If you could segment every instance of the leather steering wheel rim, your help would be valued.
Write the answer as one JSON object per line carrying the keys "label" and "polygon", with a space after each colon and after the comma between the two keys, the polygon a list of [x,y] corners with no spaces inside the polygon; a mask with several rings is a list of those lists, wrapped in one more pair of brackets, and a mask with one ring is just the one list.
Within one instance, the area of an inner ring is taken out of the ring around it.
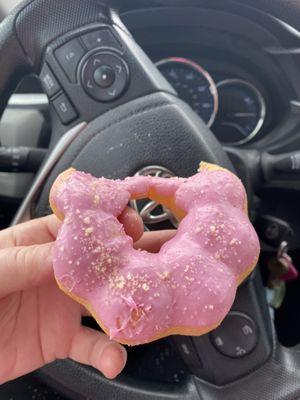
{"label": "leather steering wheel rim", "polygon": [[[142,93],[135,93],[127,102],[116,104],[115,108],[105,113],[86,126],[82,124],[77,125],[64,136],[64,147],[57,148],[57,138],[54,134],[53,141],[47,167],[37,179],[34,196],[43,184],[43,190],[39,190],[39,198],[35,200],[36,207],[35,215],[47,214],[47,196],[51,184],[59,172],[71,165],[99,175],[103,174],[109,177],[122,177],[134,173],[137,166],[142,167],[143,160],[153,161],[167,158],[179,146],[170,133],[165,137],[160,133],[175,128],[190,157],[182,161],[183,168],[173,172],[180,174],[187,175],[194,171],[196,163],[201,159],[233,168],[218,143],[200,120],[185,104],[175,97],[159,76],[150,79],[155,72],[146,61],[143,65],[149,79],[149,85]],[[101,393],[105,399],[113,394],[113,398],[132,399],[181,399],[216,398],[220,395],[225,399],[239,398],[252,399],[257,396],[258,386],[263,399],[271,399],[276,389],[279,399],[293,398],[300,393],[299,381],[300,375],[300,356],[298,351],[285,349],[276,342],[274,331],[272,331],[272,351],[268,360],[253,372],[244,378],[244,384],[238,380],[229,386],[217,387],[191,376],[181,389],[166,387],[162,390],[159,386],[130,381],[121,376],[116,382],[109,382],[94,370],[84,367],[69,360],[58,361],[46,367],[37,373],[43,379],[74,399],[83,396],[93,399]],[[0,110],[4,110],[9,97],[22,77],[29,73],[39,73],[46,57],[48,47],[52,42],[59,43],[61,37],[88,24],[105,24],[109,26],[116,24],[113,20],[111,9],[103,2],[82,0],[67,0],[63,2],[56,0],[27,0],[14,10],[0,26],[0,59],[4,61],[0,77]],[[296,0],[240,0],[241,3],[259,8],[285,20],[296,28],[300,27],[300,7]],[[147,146],[152,146],[150,141],[145,141],[142,135],[146,127],[166,148],[171,139],[172,144],[168,151],[162,151],[156,146],[147,154]],[[113,161],[108,156],[108,150],[113,147],[111,140],[112,136],[117,143],[125,140],[125,152],[117,152]],[[125,164],[132,147],[145,157],[139,158],[136,166]],[[179,161],[173,158],[165,166],[171,168]],[[132,124],[137,134],[134,139],[129,134]],[[97,156],[108,169],[100,167],[99,161],[95,161]],[[125,138],[119,133],[124,130],[128,134]],[[49,27],[48,15],[53,15]],[[165,120],[166,124],[157,123],[157,118],[161,121]],[[118,30],[120,36],[123,27]],[[95,149],[99,149],[99,154],[95,153]],[[272,376],[276,370],[276,379]],[[125,169],[120,170],[124,163]],[[23,206],[23,211],[28,205]]]}

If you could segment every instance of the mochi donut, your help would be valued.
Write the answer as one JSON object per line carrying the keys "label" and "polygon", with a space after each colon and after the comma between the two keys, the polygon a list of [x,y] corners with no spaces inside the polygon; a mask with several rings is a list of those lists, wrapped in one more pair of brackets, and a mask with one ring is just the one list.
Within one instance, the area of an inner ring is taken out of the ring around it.
{"label": "mochi donut", "polygon": [[[50,202],[53,212],[63,221],[53,249],[53,267],[58,286],[69,296],[86,307],[107,335],[122,344],[133,345],[147,343],[172,334],[191,335],[202,335],[216,328],[222,321],[232,306],[238,285],[247,277],[256,265],[260,251],[258,237],[247,216],[247,197],[241,181],[232,173],[215,165],[201,163],[197,174],[189,178],[163,178],[148,176],[129,177],[124,180],[110,180],[103,178],[96,178],[89,174],[70,169],[62,173],[55,182],[50,192]],[[159,252],[155,254],[133,248],[133,239],[127,236],[122,225],[117,218],[125,208],[130,200],[147,197],[163,205],[173,212],[180,222],[176,235],[162,246]]]}

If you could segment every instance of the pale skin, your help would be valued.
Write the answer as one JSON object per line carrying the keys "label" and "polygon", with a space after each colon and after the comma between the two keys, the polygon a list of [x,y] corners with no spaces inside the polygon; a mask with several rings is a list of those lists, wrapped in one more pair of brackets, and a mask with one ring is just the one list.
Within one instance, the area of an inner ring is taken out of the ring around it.
{"label": "pale skin", "polygon": [[[87,314],[86,310],[59,290],[54,278],[51,255],[51,250],[61,222],[53,215],[48,217],[34,220],[5,230],[0,231],[0,384],[7,382],[37,369],[55,360],[69,358],[97,369],[110,379],[115,378],[122,370],[126,363],[127,355],[124,347],[108,338],[105,334],[81,325],[81,317]],[[143,235],[143,226],[142,222],[135,212],[128,208],[124,212],[119,219],[123,224],[127,234],[133,238],[136,248],[141,248],[153,252],[157,252],[163,243],[174,235],[174,231],[150,232]]]}

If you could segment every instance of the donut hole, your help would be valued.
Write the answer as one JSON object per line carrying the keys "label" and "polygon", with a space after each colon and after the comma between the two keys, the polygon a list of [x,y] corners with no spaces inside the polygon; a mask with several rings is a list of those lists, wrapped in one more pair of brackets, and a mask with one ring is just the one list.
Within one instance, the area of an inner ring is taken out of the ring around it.
{"label": "donut hole", "polygon": [[180,222],[186,215],[184,211],[178,207],[173,196],[168,197],[161,194],[152,187],[147,193],[140,196],[133,196],[131,199],[130,206],[139,213],[142,218],[144,225],[144,235],[133,245],[137,249],[144,250],[155,254],[159,252],[163,244],[173,238],[176,233],[176,229]]}

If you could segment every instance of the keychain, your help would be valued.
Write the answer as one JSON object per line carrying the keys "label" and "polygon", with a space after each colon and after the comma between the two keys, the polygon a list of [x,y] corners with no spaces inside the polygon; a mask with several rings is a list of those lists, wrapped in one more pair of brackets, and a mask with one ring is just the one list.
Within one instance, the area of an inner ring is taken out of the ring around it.
{"label": "keychain", "polygon": [[286,273],[280,276],[279,279],[286,282],[292,280],[297,279],[299,274],[298,271],[293,263],[293,262],[292,258],[288,255],[287,250],[288,252],[288,243],[283,241],[279,247],[277,255],[278,260],[284,265],[286,269]]}
{"label": "keychain", "polygon": [[288,247],[288,243],[284,240],[280,245],[277,252],[276,256],[270,258],[267,264],[269,269],[270,273],[268,281],[268,299],[269,305],[276,309],[280,308],[283,302],[285,296],[286,290],[286,282],[296,279],[298,276],[298,272],[294,265],[291,257],[287,254]]}
{"label": "keychain", "polygon": [[285,282],[293,280],[298,277],[298,272],[296,268],[293,263],[292,258],[287,254],[288,247],[288,243],[284,240],[280,245],[277,252],[275,256],[270,258],[267,265],[269,269],[270,273],[268,284],[272,286],[272,281],[276,280],[280,280]]}

